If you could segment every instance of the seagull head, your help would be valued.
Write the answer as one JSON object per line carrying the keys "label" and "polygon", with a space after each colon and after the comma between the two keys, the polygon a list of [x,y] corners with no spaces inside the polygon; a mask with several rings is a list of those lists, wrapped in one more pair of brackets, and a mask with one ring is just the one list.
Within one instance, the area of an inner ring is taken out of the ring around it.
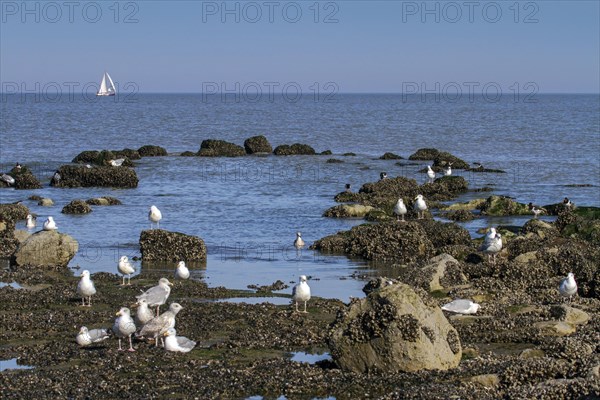
{"label": "seagull head", "polygon": [[88,332],[88,328],[84,326],[83,325],[80,329],[79,334],[84,334]]}
{"label": "seagull head", "polygon": [[307,281],[307,277],[305,275],[301,275],[300,277],[300,281],[302,282],[306,282]]}
{"label": "seagull head", "polygon": [[162,335],[166,337],[169,336],[176,336],[176,330],[174,328],[170,328]]}
{"label": "seagull head", "polygon": [[90,272],[87,270],[83,270],[81,274],[82,277],[88,277],[90,276]]}

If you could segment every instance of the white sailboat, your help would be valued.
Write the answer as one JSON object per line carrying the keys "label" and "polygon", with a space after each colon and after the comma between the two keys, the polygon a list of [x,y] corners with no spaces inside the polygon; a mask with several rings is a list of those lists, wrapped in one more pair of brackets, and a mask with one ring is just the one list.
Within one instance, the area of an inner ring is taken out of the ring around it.
{"label": "white sailboat", "polygon": [[110,76],[106,71],[104,74],[101,82],[99,91],[97,92],[97,96],[114,96],[116,93],[115,87],[113,82]]}

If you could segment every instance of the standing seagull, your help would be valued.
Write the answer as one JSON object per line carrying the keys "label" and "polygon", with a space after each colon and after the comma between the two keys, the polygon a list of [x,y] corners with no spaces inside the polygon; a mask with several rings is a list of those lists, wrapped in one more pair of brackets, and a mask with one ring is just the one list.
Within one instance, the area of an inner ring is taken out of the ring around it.
{"label": "standing seagull", "polygon": [[427,207],[426,203],[421,194],[419,194],[415,199],[416,201],[414,205],[414,209],[417,211],[418,215],[418,219],[422,219],[424,218],[424,214],[427,209]]}
{"label": "standing seagull", "polygon": [[35,228],[36,224],[35,220],[31,214],[28,214],[27,217],[26,227],[29,229],[31,229]]}
{"label": "standing seagull", "polygon": [[141,327],[147,323],[154,318],[154,312],[149,309],[147,301],[144,299],[142,299],[137,301],[137,309],[135,317],[135,321],[136,325]]}
{"label": "standing seagull", "polygon": [[380,175],[380,180],[388,179],[387,178],[387,173],[385,172],[381,172]]}
{"label": "standing seagull", "polygon": [[296,238],[294,242],[294,246],[298,249],[302,248],[305,246],[305,242],[303,241],[301,232],[297,232],[296,234]]}
{"label": "standing seagull", "polygon": [[407,209],[404,203],[402,198],[399,198],[395,206],[393,211],[396,216],[397,216],[397,220],[400,220],[400,216],[403,223],[405,220],[405,214],[407,214]]}
{"label": "standing seagull", "polygon": [[155,206],[153,204],[150,208],[148,215],[148,219],[150,220],[151,224],[150,230],[151,228],[152,230],[153,223],[157,223],[157,228],[160,229],[159,221],[162,219],[162,215],[161,211]]}
{"label": "standing seagull", "polygon": [[497,234],[497,232],[495,228],[494,227],[490,227],[485,237],[484,238],[484,242],[488,242],[495,238]]}
{"label": "standing seagull", "polygon": [[432,169],[430,165],[427,166],[428,170],[427,171],[427,175],[429,179],[429,183],[433,183],[436,176],[436,174]]}
{"label": "standing seagull", "polygon": [[123,279],[122,286],[126,285],[125,284],[125,275],[129,276],[128,277],[128,283],[126,284],[130,285],[130,276],[135,272],[135,268],[133,267],[129,261],[127,256],[121,256],[118,265],[118,271],[123,275]]}
{"label": "standing seagull", "polygon": [[90,273],[88,270],[84,270],[81,275],[81,279],[78,284],[77,288],[77,292],[82,298],[82,306],[86,306],[85,302],[85,298],[88,297],[88,305],[86,305],[91,307],[91,296],[95,294],[96,290],[93,282],[90,278]]}
{"label": "standing seagull", "polygon": [[304,313],[307,313],[307,301],[309,301],[311,297],[310,287],[307,283],[307,278],[305,275],[301,275],[300,278],[300,283],[299,283],[293,287],[292,297],[295,302],[296,312],[300,312],[298,309],[298,302],[304,302]]}
{"label": "standing seagull", "polygon": [[189,270],[186,266],[185,262],[184,261],[180,261],[175,271],[175,274],[176,278],[182,279],[184,280],[189,278],[190,274]]}
{"label": "standing seagull", "polygon": [[574,278],[574,274],[570,272],[567,277],[561,280],[559,287],[559,291],[562,296],[568,297],[570,303],[572,296],[576,294],[578,289],[577,284]]}
{"label": "standing seagull", "polygon": [[45,221],[43,226],[43,230],[47,231],[56,230],[58,229],[53,217],[49,216],[46,221]]}
{"label": "standing seagull", "polygon": [[136,350],[132,347],[132,342],[131,335],[136,331],[136,327],[134,322],[130,314],[130,309],[123,307],[118,311],[116,315],[118,316],[115,320],[112,330],[118,338],[119,344],[119,351],[122,351],[121,343],[121,339],[128,337],[130,346],[128,351],[133,352]]}
{"label": "standing seagull", "polygon": [[566,197],[565,197],[563,201],[564,206],[570,209],[574,209],[575,207],[574,203]]}
{"label": "standing seagull", "polygon": [[58,170],[52,175],[51,182],[50,181],[51,186],[56,186],[60,183],[61,179],[61,176]]}
{"label": "standing seagull", "polygon": [[545,211],[544,210],[534,205],[530,202],[528,205],[529,210],[534,214],[534,218],[536,218],[541,214]]}
{"label": "standing seagull", "polygon": [[158,285],[151,288],[147,290],[147,291],[136,297],[138,300],[142,299],[146,300],[150,307],[156,306],[156,315],[159,316],[159,307],[164,304],[168,298],[170,294],[172,284],[165,278],[161,278]]}
{"label": "standing seagull", "polygon": [[167,351],[180,352],[188,352],[192,350],[196,344],[196,342],[182,336],[176,336],[176,330],[173,328],[169,328],[164,334],[165,338],[165,348]]}
{"label": "standing seagull", "polygon": [[452,171],[451,167],[452,163],[448,163],[448,166],[444,172],[445,177],[446,176],[450,176],[452,175]]}
{"label": "standing seagull", "polygon": [[110,337],[109,331],[106,329],[96,329],[88,330],[88,327],[82,326],[76,338],[77,343],[81,346],[87,346],[93,343],[97,343],[107,339]]}
{"label": "standing seagull", "polygon": [[488,254],[488,262],[492,256],[494,264],[496,260],[496,254],[500,252],[502,248],[502,241],[500,233],[496,233],[494,237],[488,240],[486,239],[482,245],[480,246],[479,250],[484,252],[484,253]]}
{"label": "standing seagull", "polygon": [[169,328],[174,328],[176,323],[175,318],[178,312],[183,308],[180,304],[176,303],[172,303],[169,308],[169,310],[154,318],[145,325],[141,329],[138,336],[153,336],[155,340],[155,345],[158,346],[158,340],[159,336],[164,334]]}

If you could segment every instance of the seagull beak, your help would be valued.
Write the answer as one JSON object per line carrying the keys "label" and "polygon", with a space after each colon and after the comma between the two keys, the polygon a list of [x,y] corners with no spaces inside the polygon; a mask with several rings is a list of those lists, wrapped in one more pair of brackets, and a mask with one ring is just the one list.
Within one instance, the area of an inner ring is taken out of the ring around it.
{"label": "seagull beak", "polygon": [[166,336],[164,337],[169,336],[169,332],[168,331],[164,333],[163,336]]}
{"label": "seagull beak", "polygon": [[114,315],[119,316],[121,315],[121,314],[120,310],[119,312],[118,312]]}

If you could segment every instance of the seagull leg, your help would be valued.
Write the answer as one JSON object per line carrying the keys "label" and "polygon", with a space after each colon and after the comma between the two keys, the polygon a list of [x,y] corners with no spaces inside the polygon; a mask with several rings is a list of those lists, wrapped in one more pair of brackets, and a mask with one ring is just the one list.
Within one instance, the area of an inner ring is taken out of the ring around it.
{"label": "seagull leg", "polygon": [[130,346],[128,350],[128,351],[132,352],[136,351],[135,350],[132,345],[132,339],[130,334],[129,337],[129,342]]}
{"label": "seagull leg", "polygon": [[405,222],[405,218],[403,213],[402,216],[402,217],[401,221],[404,222]]}
{"label": "seagull leg", "polygon": [[156,316],[159,316],[159,309],[160,305],[157,305],[156,312]]}
{"label": "seagull leg", "polygon": [[123,351],[121,345],[121,340],[119,337],[118,341],[119,345],[118,351]]}
{"label": "seagull leg", "polygon": [[304,305],[304,313],[308,313],[307,310],[307,303],[305,300]]}
{"label": "seagull leg", "polygon": [[86,306],[85,301],[85,297],[82,297],[82,306],[86,307],[84,306]]}
{"label": "seagull leg", "polygon": [[298,307],[298,302],[295,302],[296,312],[299,312]]}

